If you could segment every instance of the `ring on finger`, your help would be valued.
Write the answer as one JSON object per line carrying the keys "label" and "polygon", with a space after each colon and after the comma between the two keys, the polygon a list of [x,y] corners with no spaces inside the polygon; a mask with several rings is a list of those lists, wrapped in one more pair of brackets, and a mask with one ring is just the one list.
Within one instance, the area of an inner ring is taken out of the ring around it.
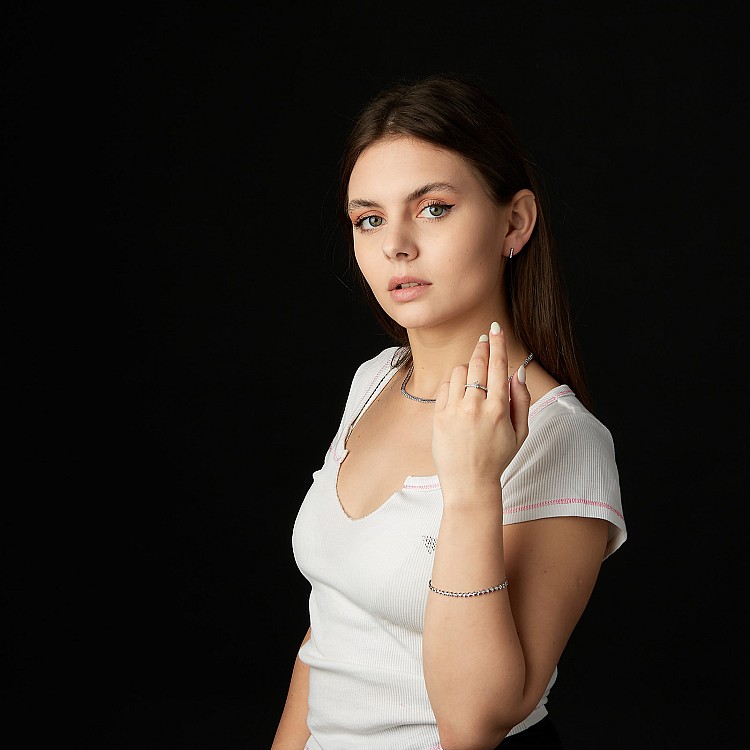
{"label": "ring on finger", "polygon": [[475,388],[480,389],[487,393],[488,391],[487,387],[481,385],[478,380],[471,383],[469,383],[464,386],[465,390],[468,388]]}

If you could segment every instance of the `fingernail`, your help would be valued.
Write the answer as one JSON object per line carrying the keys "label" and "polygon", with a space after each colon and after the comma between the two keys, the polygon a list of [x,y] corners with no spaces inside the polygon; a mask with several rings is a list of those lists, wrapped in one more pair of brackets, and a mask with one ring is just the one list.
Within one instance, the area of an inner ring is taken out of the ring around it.
{"label": "fingernail", "polygon": [[499,334],[502,330],[500,324],[494,321],[491,325],[490,329],[493,334]]}
{"label": "fingernail", "polygon": [[524,365],[521,365],[518,370],[518,381],[523,384],[525,384],[526,380],[526,369]]}
{"label": "fingernail", "polygon": [[489,341],[489,337],[485,334],[482,334],[479,338],[479,342],[487,342]]}

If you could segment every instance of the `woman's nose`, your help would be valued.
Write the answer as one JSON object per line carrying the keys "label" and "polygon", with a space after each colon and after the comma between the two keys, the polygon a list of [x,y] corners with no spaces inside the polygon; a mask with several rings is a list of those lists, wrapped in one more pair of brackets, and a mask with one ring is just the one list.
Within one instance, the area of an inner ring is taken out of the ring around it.
{"label": "woman's nose", "polygon": [[418,254],[417,245],[412,233],[406,225],[392,222],[387,225],[386,230],[383,234],[382,252],[389,260],[413,260]]}

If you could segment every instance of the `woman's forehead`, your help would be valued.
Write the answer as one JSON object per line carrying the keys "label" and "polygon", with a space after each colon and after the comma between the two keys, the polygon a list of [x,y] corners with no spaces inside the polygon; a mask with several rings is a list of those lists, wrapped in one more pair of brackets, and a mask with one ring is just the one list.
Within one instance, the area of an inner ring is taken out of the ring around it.
{"label": "woman's forehead", "polygon": [[465,159],[455,152],[424,141],[406,137],[382,139],[369,146],[361,153],[354,166],[349,182],[349,194],[352,198],[357,191],[371,189],[406,189],[408,193],[416,184],[441,183],[456,184],[476,179],[474,171]]}

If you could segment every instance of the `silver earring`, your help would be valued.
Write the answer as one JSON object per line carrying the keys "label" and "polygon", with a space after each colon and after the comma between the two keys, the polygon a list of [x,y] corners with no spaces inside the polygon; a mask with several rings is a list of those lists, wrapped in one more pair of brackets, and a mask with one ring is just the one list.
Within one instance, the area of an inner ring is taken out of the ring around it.
{"label": "silver earring", "polygon": [[511,246],[509,256],[509,260],[512,260],[513,255],[514,251],[514,248],[512,247]]}

